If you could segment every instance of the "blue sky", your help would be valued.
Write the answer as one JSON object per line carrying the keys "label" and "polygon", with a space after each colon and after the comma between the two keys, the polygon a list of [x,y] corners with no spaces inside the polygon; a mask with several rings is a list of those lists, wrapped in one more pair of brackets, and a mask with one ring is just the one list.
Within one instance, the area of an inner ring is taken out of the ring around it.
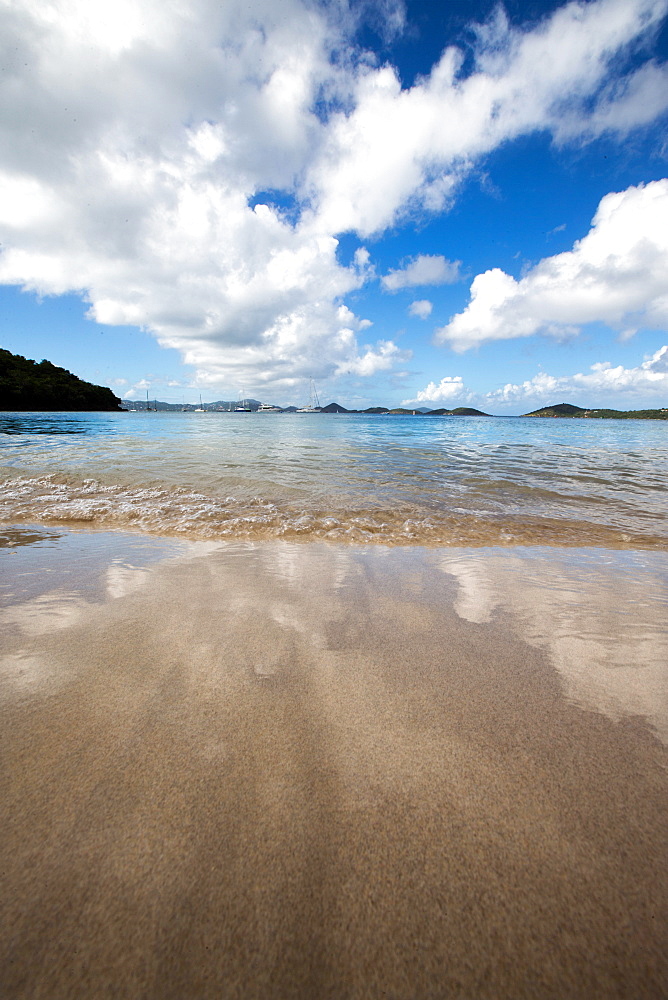
{"label": "blue sky", "polygon": [[18,0],[0,7],[2,53],[0,139],[0,344],[13,352],[55,362],[128,398],[155,397],[176,402],[249,396],[282,404],[307,402],[309,376],[315,378],[321,399],[358,407],[371,405],[476,406],[493,413],[519,413],[555,401],[629,408],[668,405],[668,0],[592,0],[582,3],[391,0],[250,0],[167,2],[154,0]]}

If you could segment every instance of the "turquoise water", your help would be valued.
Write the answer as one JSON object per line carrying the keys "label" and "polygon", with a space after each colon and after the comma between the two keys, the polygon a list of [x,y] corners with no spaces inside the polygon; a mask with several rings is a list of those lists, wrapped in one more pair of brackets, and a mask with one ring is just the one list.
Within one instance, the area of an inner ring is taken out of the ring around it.
{"label": "turquoise water", "polygon": [[512,418],[444,418],[363,415],[179,413],[0,414],[3,483],[0,500],[0,518],[6,523],[76,524],[137,530],[192,537],[311,537],[407,544],[596,544],[661,548],[668,542],[668,423],[660,421],[600,421]]}

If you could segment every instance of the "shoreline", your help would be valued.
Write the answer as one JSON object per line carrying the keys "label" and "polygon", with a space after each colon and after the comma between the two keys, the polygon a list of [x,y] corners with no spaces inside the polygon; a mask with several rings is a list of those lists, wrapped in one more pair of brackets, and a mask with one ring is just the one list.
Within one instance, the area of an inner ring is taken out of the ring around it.
{"label": "shoreline", "polygon": [[49,530],[115,531],[190,541],[301,541],[339,544],[437,548],[505,546],[509,548],[542,546],[576,548],[591,547],[655,551],[668,550],[668,536],[658,530],[656,517],[649,519],[648,531],[625,523],[615,513],[606,524],[583,518],[515,510],[511,513],[460,507],[447,514],[426,505],[356,506],[354,496],[345,507],[340,499],[326,507],[303,497],[272,499],[251,495],[212,495],[174,484],[146,485],[100,481],[48,474],[26,475],[27,470],[19,470],[1,483],[0,531],[15,524],[38,524]]}
{"label": "shoreline", "polygon": [[1,591],[0,714],[4,760],[2,952],[0,980],[6,997],[41,998],[70,995],[224,998],[344,997],[609,998],[655,999],[668,972],[664,925],[668,720],[663,719],[665,640],[660,631],[668,574],[660,553],[586,550],[459,550],[273,542],[188,543],[109,532],[65,531],[0,550],[13,592]]}

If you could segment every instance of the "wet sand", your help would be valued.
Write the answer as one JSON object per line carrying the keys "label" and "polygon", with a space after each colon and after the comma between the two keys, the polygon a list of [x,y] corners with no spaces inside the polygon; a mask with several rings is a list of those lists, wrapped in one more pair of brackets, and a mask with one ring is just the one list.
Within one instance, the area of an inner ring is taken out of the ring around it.
{"label": "wet sand", "polygon": [[64,534],[41,543],[18,532],[0,552],[0,563],[11,579],[0,615],[1,858],[0,995],[10,998],[352,998],[533,998],[661,998],[668,982],[667,893],[668,765],[662,604],[668,591],[659,553],[642,556],[509,553],[282,544],[171,545],[145,552],[128,537]]}

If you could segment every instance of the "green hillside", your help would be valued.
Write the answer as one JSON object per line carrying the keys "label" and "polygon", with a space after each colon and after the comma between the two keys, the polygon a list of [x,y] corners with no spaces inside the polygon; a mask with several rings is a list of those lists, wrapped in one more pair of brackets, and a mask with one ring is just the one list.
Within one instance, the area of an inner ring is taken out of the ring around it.
{"label": "green hillside", "polygon": [[0,410],[11,411],[55,411],[59,410],[80,411],[115,411],[120,409],[120,401],[109,388],[88,383],[67,371],[45,360],[38,363],[0,348]]}
{"label": "green hillside", "polygon": [[563,403],[546,406],[521,416],[549,417],[575,417],[584,415],[586,410],[572,404]]}
{"label": "green hillside", "polygon": [[562,403],[544,407],[522,415],[526,417],[552,417],[575,418],[612,419],[668,419],[668,408],[658,409],[629,410],[625,411],[606,408],[594,409],[587,409],[566,403]]}
{"label": "green hillside", "polygon": [[445,408],[440,408],[426,412],[425,415],[430,416],[484,416],[486,417],[490,415],[475,408],[467,407],[458,407],[452,410]]}

